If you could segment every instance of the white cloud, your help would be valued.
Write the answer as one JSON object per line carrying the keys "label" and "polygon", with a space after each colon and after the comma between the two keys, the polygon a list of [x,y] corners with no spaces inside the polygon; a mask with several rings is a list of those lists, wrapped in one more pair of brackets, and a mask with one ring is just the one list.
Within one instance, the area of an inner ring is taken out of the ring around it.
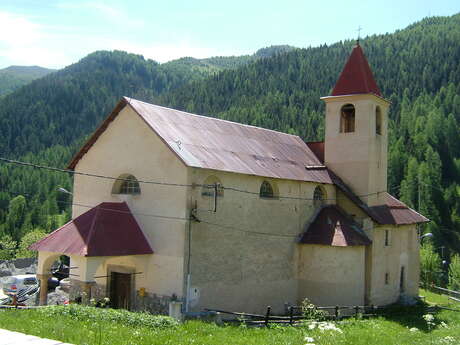
{"label": "white cloud", "polygon": [[0,62],[5,66],[13,64],[18,65],[38,65],[50,67],[55,67],[64,64],[69,61],[65,54],[57,50],[50,50],[45,44],[51,37],[40,24],[35,23],[24,16],[13,13],[0,11],[0,47],[2,54]]}

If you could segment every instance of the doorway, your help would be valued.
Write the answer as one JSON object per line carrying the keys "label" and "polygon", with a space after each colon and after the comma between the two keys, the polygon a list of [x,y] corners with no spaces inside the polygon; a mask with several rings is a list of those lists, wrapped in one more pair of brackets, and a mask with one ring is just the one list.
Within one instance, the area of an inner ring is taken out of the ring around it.
{"label": "doorway", "polygon": [[125,309],[129,310],[131,305],[131,285],[132,274],[129,273],[111,272],[110,277],[110,299],[111,307],[118,309]]}

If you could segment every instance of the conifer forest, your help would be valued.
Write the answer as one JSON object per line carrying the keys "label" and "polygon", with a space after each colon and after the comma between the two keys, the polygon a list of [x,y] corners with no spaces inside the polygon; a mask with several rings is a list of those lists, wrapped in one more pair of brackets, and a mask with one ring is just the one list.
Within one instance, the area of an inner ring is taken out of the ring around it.
{"label": "conifer forest", "polygon": [[[262,49],[253,55],[202,59],[185,58],[161,64],[121,51],[98,51],[63,69],[48,74],[0,96],[0,157],[52,167],[66,168],[73,155],[113,108],[121,97],[125,96],[190,112],[258,126],[298,135],[306,141],[322,140],[324,133],[324,105],[319,97],[329,95],[354,45],[355,41],[345,41],[329,45],[300,49],[287,46],[276,46]],[[433,233],[432,242],[434,250],[444,247],[442,253],[446,260],[460,251],[460,14],[448,17],[430,17],[390,34],[368,36],[360,41],[383,96],[390,101],[388,191],[432,220],[423,226],[423,231]],[[72,197],[57,188],[72,189],[72,176],[68,173],[18,165],[0,161],[0,259],[31,255],[27,246],[70,219]]]}

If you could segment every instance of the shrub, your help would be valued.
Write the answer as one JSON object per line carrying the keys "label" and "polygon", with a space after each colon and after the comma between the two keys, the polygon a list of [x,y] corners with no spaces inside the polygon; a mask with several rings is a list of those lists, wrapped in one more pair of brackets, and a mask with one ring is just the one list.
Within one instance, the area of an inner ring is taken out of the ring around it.
{"label": "shrub", "polygon": [[158,315],[154,315],[143,312],[132,312],[120,309],[105,309],[87,306],[73,304],[68,306],[50,306],[38,309],[38,312],[48,316],[56,317],[63,316],[69,317],[76,320],[83,321],[104,321],[120,323],[124,325],[145,327],[152,328],[162,328],[175,327],[180,323],[176,320],[168,316]]}
{"label": "shrub", "polygon": [[305,317],[305,318],[313,320],[325,320],[328,314],[324,311],[318,310],[314,304],[307,298],[305,298],[302,303],[302,312]]}

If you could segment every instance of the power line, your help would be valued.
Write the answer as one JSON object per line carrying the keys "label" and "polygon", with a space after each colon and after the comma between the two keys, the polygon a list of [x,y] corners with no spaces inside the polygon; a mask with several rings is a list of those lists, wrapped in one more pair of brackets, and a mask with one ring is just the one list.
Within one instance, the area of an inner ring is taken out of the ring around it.
{"label": "power line", "polygon": [[[118,181],[127,181],[131,182],[134,181],[128,178],[123,178],[110,176],[83,172],[79,172],[72,170],[46,166],[4,158],[0,156],[0,161],[11,164],[16,164],[22,166],[59,172],[98,178],[100,178]],[[205,184],[186,184],[162,182],[150,180],[135,180],[139,183],[170,186],[181,187],[207,187],[209,188],[214,186],[213,184],[209,185]],[[254,192],[233,187],[227,187],[222,184],[222,189],[253,195],[260,196],[260,192]],[[279,195],[275,199],[303,200],[308,201],[314,201],[314,198],[297,197],[289,196]],[[380,191],[361,195],[355,195],[358,197],[364,197],[384,193],[388,191]],[[330,199],[322,199],[325,200],[336,200],[336,198],[332,198]]]}
{"label": "power line", "polygon": [[[58,172],[67,173],[75,175],[79,175],[91,177],[100,178],[119,181],[127,181],[132,182],[133,180],[126,178],[115,177],[90,173],[80,172],[72,170],[53,167],[45,166],[27,162],[18,161],[0,157],[0,161],[7,163],[30,167],[35,168],[48,170]],[[182,187],[193,187],[198,185],[188,184],[172,183],[162,182],[147,180],[135,180],[139,183],[159,185],[173,186]]]}

